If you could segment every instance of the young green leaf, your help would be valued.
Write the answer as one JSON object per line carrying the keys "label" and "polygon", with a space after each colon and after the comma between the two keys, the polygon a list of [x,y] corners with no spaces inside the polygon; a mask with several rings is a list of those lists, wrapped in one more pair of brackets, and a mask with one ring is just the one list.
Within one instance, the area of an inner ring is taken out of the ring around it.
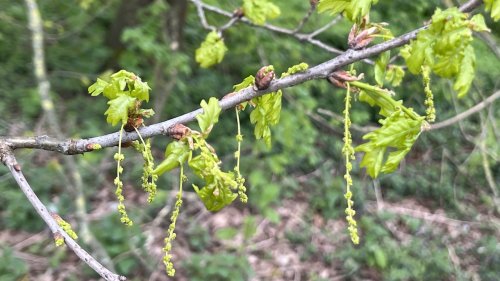
{"label": "young green leaf", "polygon": [[268,19],[272,19],[278,17],[281,12],[278,6],[272,3],[267,0],[243,0],[243,11],[244,15],[254,23],[258,25],[263,25]]}
{"label": "young green leaf", "polygon": [[468,46],[465,50],[461,65],[460,66],[460,70],[453,86],[454,90],[457,91],[459,98],[466,95],[471,85],[475,75],[475,62],[476,62],[474,50],[472,46]]}
{"label": "young green leaf", "polygon": [[287,76],[292,75],[299,72],[302,72],[308,69],[309,67],[310,66],[306,63],[303,62],[296,65],[289,67],[287,71],[281,74],[281,78],[283,78]]}
{"label": "young green leaf", "polygon": [[209,100],[208,105],[204,99],[200,104],[203,109],[203,113],[196,116],[199,126],[201,130],[204,134],[208,135],[212,129],[214,124],[218,122],[218,118],[221,111],[222,110],[219,104],[217,99],[212,96]]}
{"label": "young green leaf", "polygon": [[485,11],[490,12],[491,12],[491,18],[495,21],[496,21],[500,20],[500,1],[498,0],[484,0],[485,6]]}
{"label": "young green leaf", "polygon": [[379,86],[383,86],[384,84],[384,79],[386,75],[387,64],[388,64],[390,57],[390,51],[386,51],[381,54],[380,55],[376,61],[374,70],[375,78],[376,81]]}
{"label": "young green leaf", "polygon": [[357,22],[363,17],[368,14],[372,5],[377,3],[379,0],[320,0],[318,7],[318,13],[327,12],[333,15],[340,13],[343,13],[346,18],[353,22]]}
{"label": "young green leaf", "polygon": [[165,154],[165,159],[157,166],[153,172],[153,174],[160,175],[182,165],[189,157],[191,151],[186,143],[182,141],[174,141],[169,144],[166,149]]}
{"label": "young green leaf", "polygon": [[[382,127],[363,136],[363,139],[370,141],[355,148],[356,151],[365,153],[360,165],[362,167],[366,167],[369,175],[373,178],[377,178],[380,172],[389,173],[397,169],[400,162],[409,151],[421,132],[421,127],[423,119],[414,120],[409,118],[401,111],[395,111],[392,115],[381,121]],[[388,153],[388,149],[394,149],[394,151]],[[388,154],[386,159],[387,152]]]}
{"label": "young green leaf", "polygon": [[233,86],[233,90],[236,92],[248,87],[254,84],[255,80],[255,78],[253,75],[249,75],[251,76],[246,77],[242,82]]}
{"label": "young green leaf", "polygon": [[197,186],[193,184],[193,187],[197,194],[200,198],[204,204],[207,210],[215,212],[221,209],[230,204],[237,198],[237,194],[233,193],[230,189],[226,187],[220,188],[215,185],[215,184],[203,187],[201,189]]}
{"label": "young green leaf", "polygon": [[486,25],[484,18],[481,14],[475,14],[470,20],[471,25],[471,29],[477,32],[489,32],[490,30]]}
{"label": "young green leaf", "polygon": [[142,82],[140,78],[136,76],[136,79],[131,83],[128,85],[133,85],[133,88],[130,93],[131,96],[136,98],[141,101],[145,101],[148,102],[149,100],[149,92],[151,89],[147,83],[148,82]]}
{"label": "young green leaf", "polygon": [[282,93],[280,89],[279,91],[270,93],[254,99],[252,100],[255,105],[255,109],[251,112],[250,117],[251,124],[255,124],[254,134],[257,140],[263,138],[265,142],[268,147],[272,146],[271,145],[271,132],[270,127],[278,124],[280,118],[281,108],[281,103]]}
{"label": "young green leaf", "polygon": [[93,96],[97,96],[103,93],[105,87],[108,86],[109,83],[99,78],[97,78],[97,81],[88,88],[88,92]]}
{"label": "young green leaf", "polygon": [[386,70],[385,80],[391,83],[393,87],[395,87],[399,86],[402,81],[404,77],[405,73],[402,67],[401,66],[393,65],[389,65],[387,71]]}
{"label": "young green leaf", "polygon": [[202,42],[201,46],[196,50],[195,55],[196,62],[198,62],[202,68],[207,68],[213,65],[221,62],[227,50],[227,48],[224,43],[223,38],[215,31],[211,31],[206,37],[204,42]]}
{"label": "young green leaf", "polygon": [[129,110],[131,110],[135,105],[135,99],[132,97],[123,94],[119,94],[115,99],[108,101],[109,107],[105,113],[107,116],[107,122],[113,126],[119,123],[123,124],[127,122]]}
{"label": "young green leaf", "polygon": [[[402,49],[400,54],[405,58],[409,71],[415,74],[420,73],[423,65],[430,66],[433,72],[442,77],[456,79],[454,88],[458,91],[460,96],[464,96],[467,92],[474,77],[474,51],[470,42],[473,40],[472,31],[486,31],[488,30],[481,15],[477,15],[468,20],[467,15],[461,12],[456,8],[451,8],[443,11],[437,9],[432,18],[432,22],[428,29],[419,32],[416,39]],[[463,70],[467,73],[462,74]]]}

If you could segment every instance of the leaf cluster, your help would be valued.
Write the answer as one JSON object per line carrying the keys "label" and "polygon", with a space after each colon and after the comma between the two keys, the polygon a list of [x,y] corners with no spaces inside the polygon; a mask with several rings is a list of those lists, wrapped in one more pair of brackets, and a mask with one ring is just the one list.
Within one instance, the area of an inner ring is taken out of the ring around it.
{"label": "leaf cluster", "polygon": [[269,19],[273,19],[277,17],[281,14],[279,7],[267,0],[243,0],[243,11],[244,15],[254,23],[258,25],[263,25]]}
{"label": "leaf cluster", "polygon": [[129,117],[133,117],[140,116],[149,117],[154,114],[151,109],[145,110],[140,108],[142,101],[149,101],[149,92],[151,89],[146,82],[142,82],[138,76],[131,72],[120,70],[120,71],[111,75],[108,81],[98,78],[97,81],[88,88],[88,92],[93,96],[97,96],[102,94],[109,100],[108,103],[109,107],[104,114],[107,115],[107,122],[113,126],[119,123],[123,124],[127,123]]}
{"label": "leaf cluster", "polygon": [[488,31],[482,15],[478,14],[469,19],[467,15],[461,12],[456,8],[450,8],[444,11],[437,9],[433,16],[429,28],[418,33],[417,38],[401,50],[401,55],[405,58],[408,68],[412,73],[416,74],[420,73],[423,65],[429,66],[435,74],[445,78],[455,78],[454,89],[458,92],[458,96],[461,97],[467,93],[474,78],[475,72],[475,64],[476,60],[474,50],[471,44],[473,39],[472,34],[473,31]]}
{"label": "leaf cluster", "polygon": [[198,49],[196,49],[195,56],[196,62],[200,63],[200,67],[207,68],[214,65],[219,63],[223,60],[224,56],[227,51],[227,47],[225,46],[224,41],[220,34],[215,31],[211,31],[206,37]]}
{"label": "leaf cluster", "polygon": [[363,136],[364,139],[369,141],[355,148],[356,151],[365,153],[360,165],[362,167],[366,167],[369,175],[373,178],[377,178],[380,172],[389,173],[395,171],[400,163],[411,148],[420,134],[423,122],[423,118],[413,112],[413,110],[402,105],[402,101],[396,101],[392,98],[387,90],[357,82],[350,82],[361,90],[358,97],[360,101],[366,102],[372,106],[376,106],[380,107],[380,114],[386,118],[379,121],[382,125],[382,127]]}
{"label": "leaf cluster", "polygon": [[318,7],[318,12],[320,13],[327,12],[333,15],[341,13],[352,22],[360,22],[361,18],[368,14],[370,10],[372,5],[377,3],[379,0],[320,0]]}
{"label": "leaf cluster", "polygon": [[[232,191],[237,190],[239,186],[236,176],[233,172],[223,172],[220,167],[221,162],[214,150],[206,141],[207,138],[215,123],[217,123],[221,109],[216,98],[211,98],[208,103],[204,100],[200,103],[203,109],[203,113],[196,116],[201,132],[193,131],[178,141],[173,142],[168,145],[165,154],[165,160],[159,164],[153,173],[160,175],[182,165],[187,162],[194,174],[204,180],[204,186],[200,187],[193,184],[193,187],[208,210],[213,211],[217,211],[230,204],[238,195]],[[198,155],[193,155],[195,151]]]}

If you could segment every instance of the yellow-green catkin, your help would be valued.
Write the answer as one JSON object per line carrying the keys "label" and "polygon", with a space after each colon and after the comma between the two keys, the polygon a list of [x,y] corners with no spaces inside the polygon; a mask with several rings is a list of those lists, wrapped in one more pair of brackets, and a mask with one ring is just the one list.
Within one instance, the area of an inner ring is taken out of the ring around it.
{"label": "yellow-green catkin", "polygon": [[426,65],[422,66],[422,75],[424,87],[424,91],[426,96],[424,103],[427,108],[426,111],[426,120],[429,122],[434,122],[436,117],[435,113],[436,113],[434,105],[434,99],[433,94],[430,87],[430,67]]}
{"label": "yellow-green catkin", "polygon": [[162,250],[165,252],[164,256],[163,261],[165,265],[167,274],[170,276],[175,276],[175,271],[174,266],[171,260],[172,256],[170,253],[172,246],[172,242],[176,237],[175,229],[178,216],[179,216],[180,208],[182,205],[182,187],[183,183],[186,179],[183,172],[183,167],[181,164],[180,168],[179,191],[176,196],[175,206],[170,219],[171,222],[167,231],[167,236],[165,239],[165,246]]}
{"label": "yellow-green catkin", "polygon": [[238,145],[238,146],[237,150],[234,155],[236,159],[237,163],[234,169],[236,173],[236,180],[238,187],[238,195],[240,199],[241,202],[246,203],[247,203],[248,199],[248,197],[246,194],[245,180],[242,176],[240,172],[240,166],[241,148],[241,144],[243,140],[243,136],[241,133],[239,114],[239,111],[237,107],[236,110],[237,125],[238,133],[236,136],[236,138]]}
{"label": "yellow-green catkin", "polygon": [[[52,216],[58,225],[72,238],[76,240],[78,237],[77,235],[72,228],[71,224],[70,224],[60,217],[58,214],[52,213]],[[61,233],[57,232],[54,235],[55,242],[56,246],[60,246],[64,244],[64,238]]]}
{"label": "yellow-green catkin", "polygon": [[120,178],[120,174],[123,172],[123,168],[120,163],[124,160],[124,154],[121,153],[121,144],[122,136],[124,125],[120,129],[119,141],[118,148],[118,152],[114,154],[114,158],[117,162],[117,175],[115,179],[114,178],[114,183],[116,187],[115,194],[118,201],[118,205],[117,209],[121,216],[120,221],[129,227],[133,224],[132,220],[128,216],[124,203],[123,188],[123,183]]}
{"label": "yellow-green catkin", "polygon": [[352,191],[351,192],[352,183],[352,179],[350,173],[352,169],[352,165],[351,161],[355,159],[354,153],[354,149],[352,145],[352,137],[350,131],[351,122],[349,112],[351,105],[351,101],[350,86],[351,85],[347,84],[347,88],[345,100],[345,108],[343,112],[344,116],[344,145],[341,153],[345,156],[346,170],[344,177],[346,182],[346,192],[344,196],[347,202],[347,207],[345,210],[346,216],[346,220],[348,224],[348,229],[351,239],[354,244],[359,244],[359,237],[357,227],[357,223],[354,217],[356,212],[353,208]]}
{"label": "yellow-green catkin", "polygon": [[142,187],[148,194],[148,202],[151,203],[154,199],[156,195],[157,191],[157,187],[156,182],[159,176],[153,173],[154,169],[154,159],[152,155],[151,148],[151,143],[149,138],[145,142],[137,129],[136,130],[140,138],[141,142],[137,141],[133,141],[133,147],[142,154],[142,157],[144,161],[143,169],[143,173],[141,178],[142,182]]}

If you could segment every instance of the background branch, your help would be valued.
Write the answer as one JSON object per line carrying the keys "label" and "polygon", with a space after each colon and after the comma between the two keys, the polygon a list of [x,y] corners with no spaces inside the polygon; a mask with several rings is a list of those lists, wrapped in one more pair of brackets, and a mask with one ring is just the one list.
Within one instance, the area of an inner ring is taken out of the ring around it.
{"label": "background branch", "polygon": [[29,201],[51,230],[54,235],[58,234],[64,237],[65,242],[68,247],[73,250],[78,257],[92,268],[96,272],[107,281],[122,281],[127,279],[112,272],[101,264],[88,253],[59,226],[46,207],[39,199],[27,181],[22,172],[20,167],[10,149],[5,143],[0,143],[0,159],[7,167],[17,183]]}
{"label": "background branch", "polygon": [[[44,47],[44,34],[42,24],[42,18],[36,0],[25,0],[27,8],[29,24],[29,29],[31,30],[33,54],[34,74],[37,80],[39,94],[43,111],[47,117],[49,127],[53,134],[58,138],[63,138],[63,134],[50,92],[50,83],[47,76]],[[82,177],[80,173],[75,159],[71,157],[65,157],[63,160],[66,171],[61,176],[71,179],[66,179],[72,189],[76,204],[76,215],[82,240],[91,247],[93,252],[109,267],[113,269],[113,263],[105,250],[89,229],[86,209],[86,199],[83,190],[83,186]]]}
{"label": "background branch", "polygon": [[465,111],[449,119],[431,125],[430,130],[434,130],[449,126],[454,124],[470,116],[471,115],[479,112],[491,104],[499,98],[500,98],[500,91],[497,91],[483,101],[479,103]]}

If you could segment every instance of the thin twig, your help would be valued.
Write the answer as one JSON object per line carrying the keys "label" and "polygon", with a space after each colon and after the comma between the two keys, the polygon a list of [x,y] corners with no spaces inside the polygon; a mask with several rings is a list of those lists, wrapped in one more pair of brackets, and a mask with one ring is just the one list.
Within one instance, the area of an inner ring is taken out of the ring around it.
{"label": "thin twig", "polygon": [[61,235],[64,239],[67,246],[74,251],[79,258],[86,263],[105,280],[112,281],[122,281],[127,279],[112,272],[101,264],[90,255],[59,226],[46,207],[39,199],[27,181],[22,172],[20,167],[10,149],[5,143],[0,143],[0,159],[7,167],[25,195],[37,212],[49,227],[54,235]]}
{"label": "thin twig", "polygon": [[440,129],[441,128],[449,126],[458,122],[470,116],[471,115],[479,112],[491,104],[500,97],[500,91],[497,91],[483,101],[463,112],[449,119],[431,125],[430,130]]}
{"label": "thin twig", "polygon": [[213,26],[208,24],[207,20],[206,19],[202,4],[200,0],[191,0],[195,5],[197,9],[197,13],[201,23],[204,28],[207,29],[214,31],[217,29]]}
{"label": "thin twig", "polygon": [[298,26],[292,31],[295,33],[299,32],[303,27],[309,20],[312,15],[316,9],[316,5],[310,5],[310,8],[307,13],[302,19],[299,23]]}
{"label": "thin twig", "polygon": [[227,23],[218,29],[221,33],[225,31],[227,29],[234,25],[239,19],[239,17],[237,16],[233,16]]}
{"label": "thin twig", "polygon": [[[340,54],[344,53],[343,51],[328,45],[320,41],[315,39],[309,34],[299,33],[294,30],[284,28],[273,25],[266,23],[263,25],[257,25],[252,22],[246,17],[241,17],[243,18],[239,18],[239,21],[248,25],[265,29],[277,33],[288,35],[296,38],[296,39],[310,43],[327,51],[336,54]],[[231,13],[214,6],[209,5],[198,0],[190,0],[198,7],[224,16],[232,18],[234,16]],[[201,21],[202,26],[206,29],[214,30],[202,22]],[[365,60],[369,63],[373,64],[374,62],[370,60]],[[200,12],[197,13],[200,14]]]}
{"label": "thin twig", "polygon": [[312,38],[327,30],[331,27],[339,22],[342,18],[342,17],[343,16],[339,15],[336,17],[331,21],[327,24],[320,28],[308,34],[308,37],[311,38]]}

